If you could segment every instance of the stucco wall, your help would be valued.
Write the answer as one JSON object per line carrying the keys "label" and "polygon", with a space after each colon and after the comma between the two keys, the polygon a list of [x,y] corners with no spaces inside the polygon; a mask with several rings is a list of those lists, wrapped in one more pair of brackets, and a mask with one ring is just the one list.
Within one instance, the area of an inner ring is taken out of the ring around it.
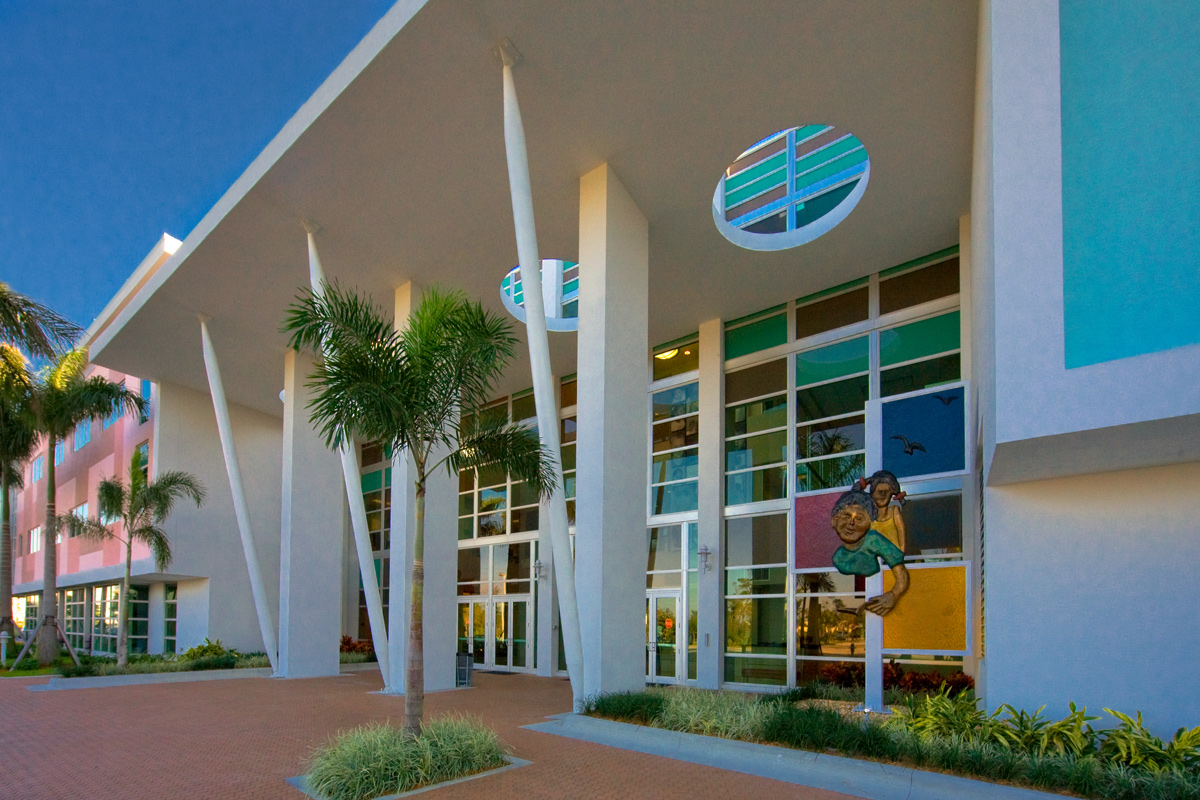
{"label": "stucco wall", "polygon": [[[165,383],[160,386],[157,471],[183,469],[201,477],[208,494],[202,509],[181,505],[172,517],[172,532],[175,555],[173,574],[207,578],[207,635],[246,652],[264,650],[259,629],[210,396],[176,385]],[[258,557],[274,621],[278,621],[278,590],[281,493],[282,420],[230,404],[230,413]],[[185,626],[182,617],[204,606],[185,599],[184,582],[180,582],[180,648],[196,643],[191,641],[194,619]]]}
{"label": "stucco wall", "polygon": [[1196,572],[1200,559],[1200,462],[1180,465],[1022,483],[987,490],[987,590],[986,601],[987,701],[990,708],[1005,702],[1031,711],[1046,703],[1048,714],[1063,716],[1071,699],[1097,713],[1105,705],[1128,713],[1141,709],[1153,731],[1170,736],[1178,726],[1200,724],[1200,676],[1195,667],[1200,638],[1195,621],[1200,599],[1200,584]]}

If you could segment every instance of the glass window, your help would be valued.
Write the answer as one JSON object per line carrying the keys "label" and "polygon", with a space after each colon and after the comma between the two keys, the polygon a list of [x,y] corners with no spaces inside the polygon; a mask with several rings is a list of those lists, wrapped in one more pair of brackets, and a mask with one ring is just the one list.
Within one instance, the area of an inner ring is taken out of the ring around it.
{"label": "glass window", "polygon": [[[734,321],[726,325],[724,336],[725,352],[726,359],[731,359],[787,343],[787,315],[785,306],[780,306],[778,313],[747,322]],[[786,225],[786,213],[784,219]]]}
{"label": "glass window", "polygon": [[867,375],[796,390],[797,421],[820,419],[862,411],[869,396],[869,379]]}
{"label": "glass window", "polygon": [[787,591],[787,567],[770,567],[761,568],[726,569],[726,595],[734,595],[783,594]]}
{"label": "glass window", "polygon": [[745,404],[730,406],[726,408],[726,436],[736,436],[783,427],[787,425],[787,398],[784,393],[776,396],[755,400]]}
{"label": "glass window", "polygon": [[726,474],[726,504],[731,506],[755,502],[783,499],[787,493],[787,466]]}
{"label": "glass window", "polygon": [[177,601],[178,595],[177,584],[164,584],[164,633],[163,652],[169,654],[176,653],[177,625]]}
{"label": "glass window", "polygon": [[140,391],[144,404],[143,408],[139,416],[139,422],[144,423],[148,421],[151,415],[152,387],[151,381],[143,379],[141,382],[141,387]]}
{"label": "glass window", "polygon": [[785,463],[787,459],[787,430],[778,430],[765,434],[746,437],[729,441],[726,446],[726,469],[732,471],[779,463]]}
{"label": "glass window", "polygon": [[933,300],[959,293],[959,258],[956,256],[945,261],[898,275],[887,277],[880,282],[880,313],[885,314]]}
{"label": "glass window", "polygon": [[960,354],[956,353],[887,369],[881,371],[881,396],[886,397],[910,392],[958,381],[960,377]]}
{"label": "glass window", "polygon": [[910,496],[902,509],[906,532],[906,555],[913,556],[962,553],[962,501],[959,492],[949,494]]}
{"label": "glass window", "polygon": [[651,483],[655,484],[698,477],[698,448],[691,448],[652,456],[652,462]]}
{"label": "glass window", "polygon": [[885,402],[882,407],[883,468],[892,472],[899,478],[964,470],[965,466],[964,389],[960,386],[953,388]]}
{"label": "glass window", "polygon": [[856,338],[802,352],[796,355],[796,386],[801,387],[869,371],[869,337],[861,336]]}
{"label": "glass window", "polygon": [[732,404],[740,401],[784,391],[787,383],[786,374],[786,360],[778,359],[768,363],[726,374],[725,379],[725,399],[727,404]]}
{"label": "glass window", "polygon": [[693,511],[698,508],[698,481],[689,481],[681,483],[668,484],[656,487],[653,491],[652,514],[657,515]]}
{"label": "glass window", "polygon": [[577,401],[577,382],[575,378],[565,379],[561,382],[560,394],[560,404],[562,408],[568,408],[576,405]]}
{"label": "glass window", "polygon": [[690,383],[684,386],[677,387],[654,393],[652,397],[652,414],[655,421],[668,419],[698,412],[699,383]]}
{"label": "glass window", "polygon": [[682,570],[682,525],[676,525],[666,526],[649,528],[647,533],[648,545],[647,571]]}
{"label": "glass window", "polygon": [[784,686],[787,682],[787,660],[780,658],[746,657],[737,657],[726,655],[724,665],[724,682],[729,683],[772,685]]}
{"label": "glass window", "polygon": [[960,312],[950,313],[880,331],[879,337],[880,357],[881,368],[960,349]]}
{"label": "glass window", "polygon": [[825,299],[817,300],[800,305],[796,311],[796,340],[869,319],[869,289],[866,285]]}
{"label": "glass window", "polygon": [[384,461],[384,448],[379,443],[366,443],[361,446],[361,463],[363,467],[374,465]]}
{"label": "glass window", "polygon": [[699,353],[698,339],[693,339],[680,344],[674,343],[656,348],[652,361],[652,380],[656,381],[697,370]]}
{"label": "glass window", "polygon": [[787,602],[785,597],[746,597],[726,600],[726,653],[786,655]]}
{"label": "glass window", "polygon": [[536,407],[534,394],[531,389],[529,392],[519,397],[514,395],[512,402],[512,419],[515,423],[532,419],[536,425]]}
{"label": "glass window", "polygon": [[787,561],[787,514],[772,514],[752,517],[735,517],[725,521],[725,563],[727,567],[763,565],[784,565]]}

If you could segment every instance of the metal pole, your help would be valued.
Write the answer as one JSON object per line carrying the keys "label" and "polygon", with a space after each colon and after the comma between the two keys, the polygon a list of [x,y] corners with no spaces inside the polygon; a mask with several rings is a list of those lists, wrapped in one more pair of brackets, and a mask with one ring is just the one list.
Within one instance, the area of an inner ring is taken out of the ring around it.
{"label": "metal pole", "polygon": [[505,141],[520,272],[524,288],[524,303],[539,433],[543,444],[550,453],[557,485],[548,503],[550,536],[566,662],[576,708],[581,704],[584,684],[582,644],[577,604],[573,557],[570,546],[560,453],[559,421],[552,377],[527,154],[523,126],[512,71],[518,57],[510,43],[506,42],[499,49],[503,63],[504,121]]}
{"label": "metal pole", "polygon": [[256,612],[263,641],[273,671],[277,671],[278,650],[275,629],[265,591],[252,534],[242,478],[233,437],[225,393],[217,359],[207,326],[207,317],[199,315],[204,359],[225,463],[230,484],[234,507],[253,595]]}
{"label": "metal pole", "polygon": [[[384,685],[383,693],[391,693],[392,687],[388,643],[378,579],[374,567],[374,558],[370,543],[359,468],[356,456],[350,442],[343,442],[338,450],[350,512],[354,539],[366,601],[372,641]],[[314,225],[306,223],[309,258],[310,283],[315,296],[322,299],[325,289],[325,278],[314,238]],[[396,526],[393,518],[393,534]],[[391,552],[395,554],[396,548],[392,547]]]}

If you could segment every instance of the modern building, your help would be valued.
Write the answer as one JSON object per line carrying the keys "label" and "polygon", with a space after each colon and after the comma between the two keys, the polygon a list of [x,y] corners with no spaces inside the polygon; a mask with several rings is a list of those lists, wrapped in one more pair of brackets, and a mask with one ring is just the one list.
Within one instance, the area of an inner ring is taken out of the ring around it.
{"label": "modern building", "polygon": [[[510,59],[524,125],[540,257],[568,262],[546,285],[578,332],[550,332],[574,545],[586,692],[632,689],[648,680],[749,688],[789,686],[861,656],[861,620],[838,611],[862,603],[866,586],[831,570],[830,501],[860,475],[888,468],[903,482],[913,602],[883,635],[889,656],[918,668],[964,668],[987,703],[1065,712],[1067,702],[1140,711],[1164,732],[1200,718],[1192,564],[1200,555],[1200,355],[1197,176],[1197,14],[1183,3],[957,0],[853,5],[837,2],[575,4],[404,0],[395,5],[271,142],[167,261],[125,291],[92,342],[95,363],[155,381],[155,468],[197,471],[212,491],[206,507],[178,513],[180,539],[194,542],[210,620],[245,620],[232,643],[259,650],[278,634],[278,671],[286,677],[334,673],[338,634],[367,635],[342,468],[306,420],[308,356],[290,351],[279,326],[289,302],[310,282],[307,228],[329,279],[368,293],[402,324],[424,286],[458,287],[500,314],[516,304],[514,219],[505,146],[501,49]],[[427,689],[452,685],[455,651],[470,652],[481,667],[554,674],[562,668],[544,507],[505,475],[435,477],[428,494],[425,636]],[[360,442],[357,469],[390,624],[392,673],[403,660],[411,516],[407,466]],[[518,421],[534,417],[529,359],[521,357],[498,386],[495,412]],[[253,544],[262,578],[257,607],[239,536]]]}

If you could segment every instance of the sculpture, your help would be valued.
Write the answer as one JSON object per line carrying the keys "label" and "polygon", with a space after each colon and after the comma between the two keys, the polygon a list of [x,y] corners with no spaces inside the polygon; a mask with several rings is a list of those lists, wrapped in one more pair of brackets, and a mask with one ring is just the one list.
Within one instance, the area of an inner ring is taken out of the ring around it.
{"label": "sculpture", "polygon": [[902,551],[872,526],[878,515],[877,506],[872,496],[858,489],[852,489],[840,497],[831,511],[831,524],[842,543],[832,557],[833,565],[841,574],[869,577],[880,573],[880,558],[891,570],[895,581],[892,589],[866,601],[860,609],[882,616],[890,612],[909,587],[909,579]]}
{"label": "sculpture", "polygon": [[[870,527],[877,531],[894,544],[903,553],[906,549],[906,531],[901,511],[905,495],[895,475],[887,470],[879,470],[869,477],[860,480],[859,485],[870,493],[878,515]],[[898,505],[891,505],[894,499]]]}

